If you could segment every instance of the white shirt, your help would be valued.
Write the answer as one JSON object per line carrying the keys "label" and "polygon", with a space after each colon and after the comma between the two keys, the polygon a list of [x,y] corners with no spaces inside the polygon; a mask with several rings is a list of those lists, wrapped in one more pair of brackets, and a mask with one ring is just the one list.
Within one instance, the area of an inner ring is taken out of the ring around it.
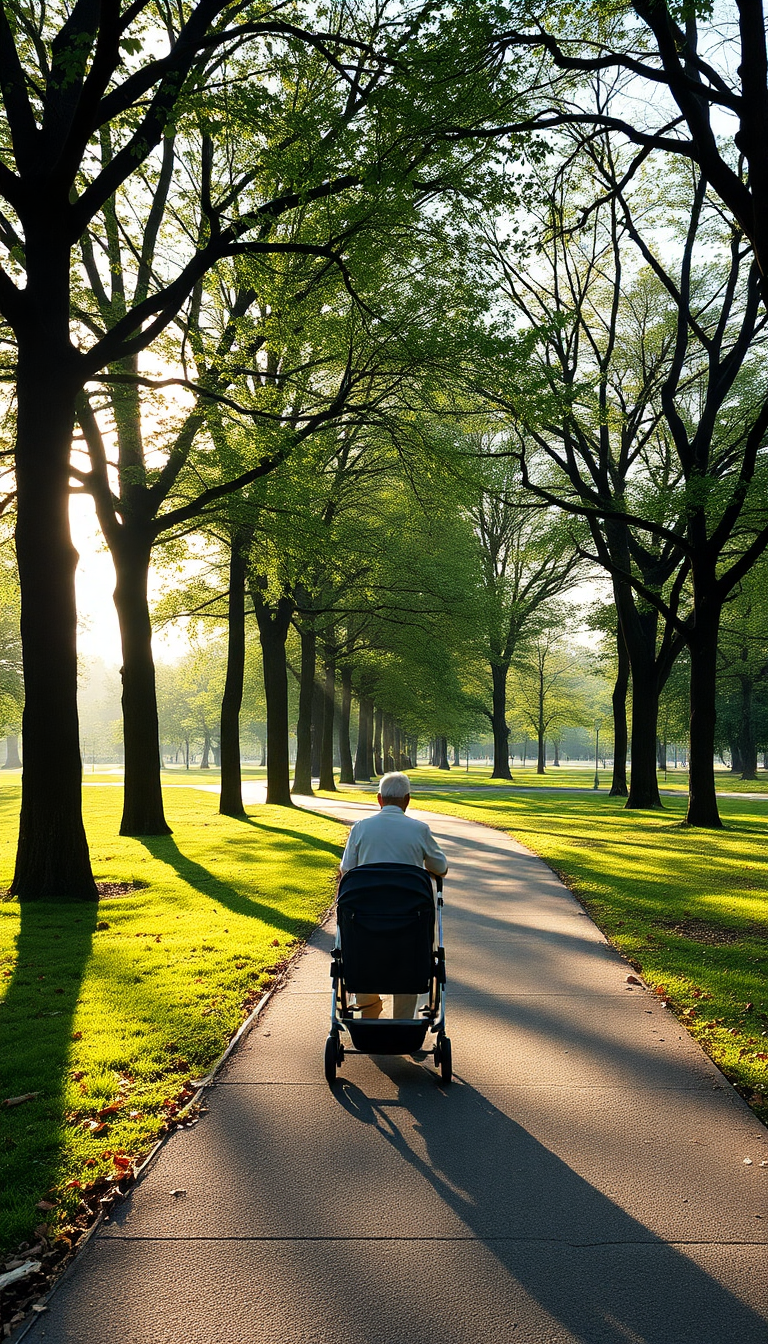
{"label": "white shirt", "polygon": [[351,829],[340,865],[343,872],[371,863],[399,863],[422,867],[437,875],[446,874],[448,866],[446,857],[437,844],[427,824],[406,815],[397,804],[389,804],[382,807],[378,813],[355,823]]}

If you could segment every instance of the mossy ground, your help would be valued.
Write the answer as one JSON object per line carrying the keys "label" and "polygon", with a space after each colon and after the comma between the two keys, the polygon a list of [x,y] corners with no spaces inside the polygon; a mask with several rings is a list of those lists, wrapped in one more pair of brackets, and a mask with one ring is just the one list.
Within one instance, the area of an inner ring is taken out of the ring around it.
{"label": "mossy ground", "polygon": [[[70,1218],[80,1196],[70,1181],[86,1182],[115,1170],[115,1155],[139,1157],[153,1145],[186,1081],[204,1076],[280,966],[308,936],[333,898],[333,879],[347,828],[310,812],[259,807],[243,822],[219,816],[217,796],[189,788],[168,789],[165,804],[173,836],[143,840],[118,837],[121,789],[107,786],[84,789],[86,823],[97,881],[143,884],[93,906],[0,902],[0,1099],[37,1091],[37,1099],[0,1111],[0,1253],[29,1238],[34,1225],[46,1220],[53,1232]],[[0,885],[6,888],[11,878],[19,797],[18,786],[4,781],[0,801]],[[48,1214],[34,1210],[41,1198],[56,1204]]]}
{"label": "mossy ground", "polygon": [[501,788],[496,793],[426,792],[413,799],[415,807],[457,815],[505,830],[543,858],[573,890],[614,945],[672,1005],[680,1019],[768,1123],[768,808],[762,800],[720,798],[723,831],[700,830],[684,826],[685,797],[665,797],[663,811],[626,811],[622,801],[604,793],[573,794],[545,791],[518,793]]}

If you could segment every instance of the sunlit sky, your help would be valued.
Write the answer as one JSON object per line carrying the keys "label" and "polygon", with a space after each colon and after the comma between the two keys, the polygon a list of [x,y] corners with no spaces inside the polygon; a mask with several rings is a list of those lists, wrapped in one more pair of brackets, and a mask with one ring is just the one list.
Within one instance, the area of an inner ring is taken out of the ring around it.
{"label": "sunlit sky", "polygon": [[[91,497],[87,495],[74,495],[70,502],[70,516],[73,541],[80,558],[76,575],[76,585],[78,612],[78,650],[81,655],[101,657],[107,664],[119,667],[122,662],[119,627],[113,597],[115,573],[111,557],[102,536]],[[174,660],[188,647],[182,629],[158,632],[152,638],[156,658],[163,661]],[[158,581],[155,592],[150,577],[150,598],[158,597],[160,585]]]}

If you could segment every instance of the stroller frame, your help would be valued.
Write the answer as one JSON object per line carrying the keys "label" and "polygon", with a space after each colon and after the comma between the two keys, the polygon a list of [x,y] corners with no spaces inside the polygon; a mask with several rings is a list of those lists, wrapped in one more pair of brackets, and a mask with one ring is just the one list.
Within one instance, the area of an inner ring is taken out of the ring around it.
{"label": "stroller frame", "polygon": [[[346,1056],[379,1054],[432,1056],[444,1085],[452,1079],[452,1048],[445,1026],[446,977],[443,938],[443,878],[423,870],[414,870],[408,865],[367,865],[367,872],[382,879],[385,885],[398,886],[398,872],[420,873],[435,883],[434,898],[437,936],[432,942],[427,1004],[416,1017],[405,1019],[364,1019],[359,1016],[364,1009],[351,1002],[345,976],[341,910],[331,960],[332,995],[330,1029],[325,1045],[324,1062],[325,1078],[331,1088],[336,1084],[338,1070]],[[386,983],[370,993],[413,992],[413,985]],[[432,1048],[423,1047],[428,1032],[436,1038]],[[353,979],[352,994],[361,992],[361,986]],[[360,876],[366,869],[351,870]],[[357,980],[364,976],[357,966]],[[371,908],[375,916],[377,908],[374,904]]]}

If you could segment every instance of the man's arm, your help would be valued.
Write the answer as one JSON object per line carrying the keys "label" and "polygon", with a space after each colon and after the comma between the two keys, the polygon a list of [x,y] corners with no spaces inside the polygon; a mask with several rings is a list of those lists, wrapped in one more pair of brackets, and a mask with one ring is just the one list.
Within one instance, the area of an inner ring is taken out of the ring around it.
{"label": "man's arm", "polygon": [[428,825],[425,825],[425,833],[424,841],[425,855],[424,862],[426,870],[437,876],[446,875],[448,868],[448,862],[446,856],[437,844]]}
{"label": "man's arm", "polygon": [[349,833],[346,845],[340,863],[340,870],[342,874],[355,868],[358,866],[357,840],[356,832],[357,823],[354,824]]}

